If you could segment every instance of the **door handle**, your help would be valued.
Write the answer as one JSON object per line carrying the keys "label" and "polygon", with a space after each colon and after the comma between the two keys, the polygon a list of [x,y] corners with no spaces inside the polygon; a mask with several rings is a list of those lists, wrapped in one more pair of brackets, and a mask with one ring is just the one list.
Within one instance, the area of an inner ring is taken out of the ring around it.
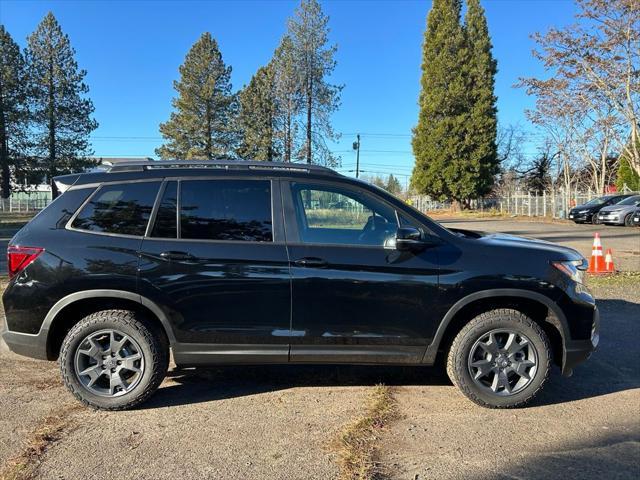
{"label": "door handle", "polygon": [[323,259],[315,257],[307,257],[294,261],[294,265],[300,267],[309,267],[322,268],[327,266],[328,262]]}
{"label": "door handle", "polygon": [[160,257],[167,260],[183,261],[190,260],[194,260],[195,258],[194,256],[186,252],[176,251],[166,251],[161,253],[160,252]]}

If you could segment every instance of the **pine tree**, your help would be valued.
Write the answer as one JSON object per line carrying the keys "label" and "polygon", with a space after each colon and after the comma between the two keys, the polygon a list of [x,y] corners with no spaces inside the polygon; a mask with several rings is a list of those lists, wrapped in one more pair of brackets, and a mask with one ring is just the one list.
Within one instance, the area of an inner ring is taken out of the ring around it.
{"label": "pine tree", "polygon": [[0,188],[2,198],[9,198],[11,191],[11,182],[12,168],[16,168],[21,160],[25,155],[26,142],[28,125],[28,113],[26,91],[26,72],[25,63],[19,47],[1,24],[0,27],[0,177]]}
{"label": "pine tree", "polygon": [[26,52],[26,60],[28,72],[28,90],[33,130],[32,140],[30,143],[36,163],[35,167],[44,171],[50,178],[53,198],[57,196],[58,192],[53,177],[57,175],[80,171],[95,163],[86,157],[92,154],[89,142],[89,134],[98,127],[97,122],[91,118],[94,108],[90,98],[85,98],[90,88],[83,82],[86,71],[80,70],[74,58],[75,52],[70,43],[69,37],[63,33],[59,24],[53,14],[49,12],[38,26],[35,32],[29,36]]}
{"label": "pine tree", "polygon": [[469,163],[471,148],[467,141],[469,110],[467,90],[469,82],[465,73],[468,56],[464,32],[460,24],[461,0],[434,0],[427,22],[427,28],[424,37],[419,119],[413,133],[412,147],[416,160],[411,179],[412,186],[418,193],[427,194],[439,199],[451,198],[460,201],[473,195],[479,171]]}
{"label": "pine tree", "polygon": [[301,107],[301,97],[298,85],[298,74],[295,59],[295,54],[291,37],[285,34],[273,57],[275,100],[278,105],[276,123],[276,137],[282,146],[284,162],[291,162],[296,146],[296,138],[298,130],[298,117]]}
{"label": "pine tree", "polygon": [[618,168],[616,180],[616,186],[619,191],[623,191],[624,187],[633,191],[637,191],[640,190],[640,175],[631,166],[629,159],[629,155],[627,152],[631,151],[630,146],[619,158]]}
{"label": "pine tree", "polygon": [[231,74],[231,67],[225,65],[216,40],[206,31],[191,48],[179,69],[180,80],[173,83],[178,95],[172,102],[174,109],[167,122],[160,125],[160,131],[166,143],[155,150],[162,159],[199,159],[210,160],[223,157],[234,157],[238,135],[236,128],[237,102],[236,96],[232,93]]}
{"label": "pine tree", "polygon": [[467,9],[465,17],[465,30],[469,59],[467,66],[469,73],[470,119],[468,124],[469,160],[474,169],[478,168],[474,194],[482,196],[489,193],[494,184],[495,177],[499,171],[499,161],[497,153],[497,111],[496,104],[497,100],[494,94],[494,80],[497,70],[497,65],[492,55],[492,47],[485,14],[479,0],[467,0]]}
{"label": "pine tree", "polygon": [[387,180],[385,188],[386,190],[394,195],[398,196],[402,194],[402,186],[399,180],[392,174],[390,174]]}
{"label": "pine tree", "polygon": [[325,145],[326,138],[331,140],[337,138],[330,121],[331,115],[339,106],[342,87],[328,83],[326,77],[331,75],[336,65],[335,56],[338,46],[328,44],[328,18],[323,12],[318,0],[302,0],[293,17],[288,22],[288,33],[292,42],[298,74],[298,84],[305,116],[303,121],[305,130],[303,149],[300,156],[308,163],[321,163],[333,165],[338,162]]}
{"label": "pine tree", "polygon": [[279,156],[279,149],[275,131],[278,114],[277,104],[275,98],[275,87],[274,68],[272,62],[266,66],[259,68],[249,83],[239,94],[239,109],[238,124],[242,137],[238,152],[240,157],[247,159],[265,161],[275,161]]}

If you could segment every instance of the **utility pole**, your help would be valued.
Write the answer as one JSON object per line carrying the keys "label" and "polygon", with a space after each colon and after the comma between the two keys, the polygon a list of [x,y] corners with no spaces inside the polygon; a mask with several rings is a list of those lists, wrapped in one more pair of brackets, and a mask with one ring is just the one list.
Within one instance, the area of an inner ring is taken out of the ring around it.
{"label": "utility pole", "polygon": [[356,172],[356,178],[359,178],[359,163],[360,143],[360,134],[357,134],[357,141],[353,143],[353,149],[356,150],[357,157],[356,158],[356,169],[355,174]]}

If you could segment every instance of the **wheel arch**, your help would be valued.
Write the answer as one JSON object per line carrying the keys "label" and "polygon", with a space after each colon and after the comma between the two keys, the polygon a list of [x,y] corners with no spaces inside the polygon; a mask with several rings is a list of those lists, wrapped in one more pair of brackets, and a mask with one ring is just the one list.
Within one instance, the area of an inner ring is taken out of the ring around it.
{"label": "wheel arch", "polygon": [[109,309],[125,309],[140,312],[153,322],[157,323],[166,336],[171,346],[176,340],[168,318],[160,306],[145,297],[131,292],[116,290],[99,289],[76,292],[62,298],[49,310],[41,328],[41,332],[46,332],[46,354],[48,359],[53,360],[57,359],[62,342],[68,331],[79,321],[87,315],[97,311]]}
{"label": "wheel arch", "polygon": [[568,326],[566,318],[561,309],[549,298],[539,293],[526,290],[512,289],[494,289],[476,292],[462,298],[451,307],[439,324],[431,344],[427,347],[422,363],[431,364],[435,363],[439,353],[450,346],[456,334],[473,318],[483,312],[501,308],[511,308],[526,314],[541,326],[549,338],[554,356],[554,363],[563,368],[565,353],[565,340],[568,335]]}

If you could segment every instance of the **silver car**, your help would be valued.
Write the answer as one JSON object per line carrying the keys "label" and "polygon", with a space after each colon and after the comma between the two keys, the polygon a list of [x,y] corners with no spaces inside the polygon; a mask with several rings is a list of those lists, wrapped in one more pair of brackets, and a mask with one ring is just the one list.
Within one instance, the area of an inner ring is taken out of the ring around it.
{"label": "silver car", "polygon": [[598,217],[600,223],[609,224],[632,226],[634,212],[639,205],[640,207],[640,195],[633,195],[623,200],[616,204],[602,208],[599,212]]}

